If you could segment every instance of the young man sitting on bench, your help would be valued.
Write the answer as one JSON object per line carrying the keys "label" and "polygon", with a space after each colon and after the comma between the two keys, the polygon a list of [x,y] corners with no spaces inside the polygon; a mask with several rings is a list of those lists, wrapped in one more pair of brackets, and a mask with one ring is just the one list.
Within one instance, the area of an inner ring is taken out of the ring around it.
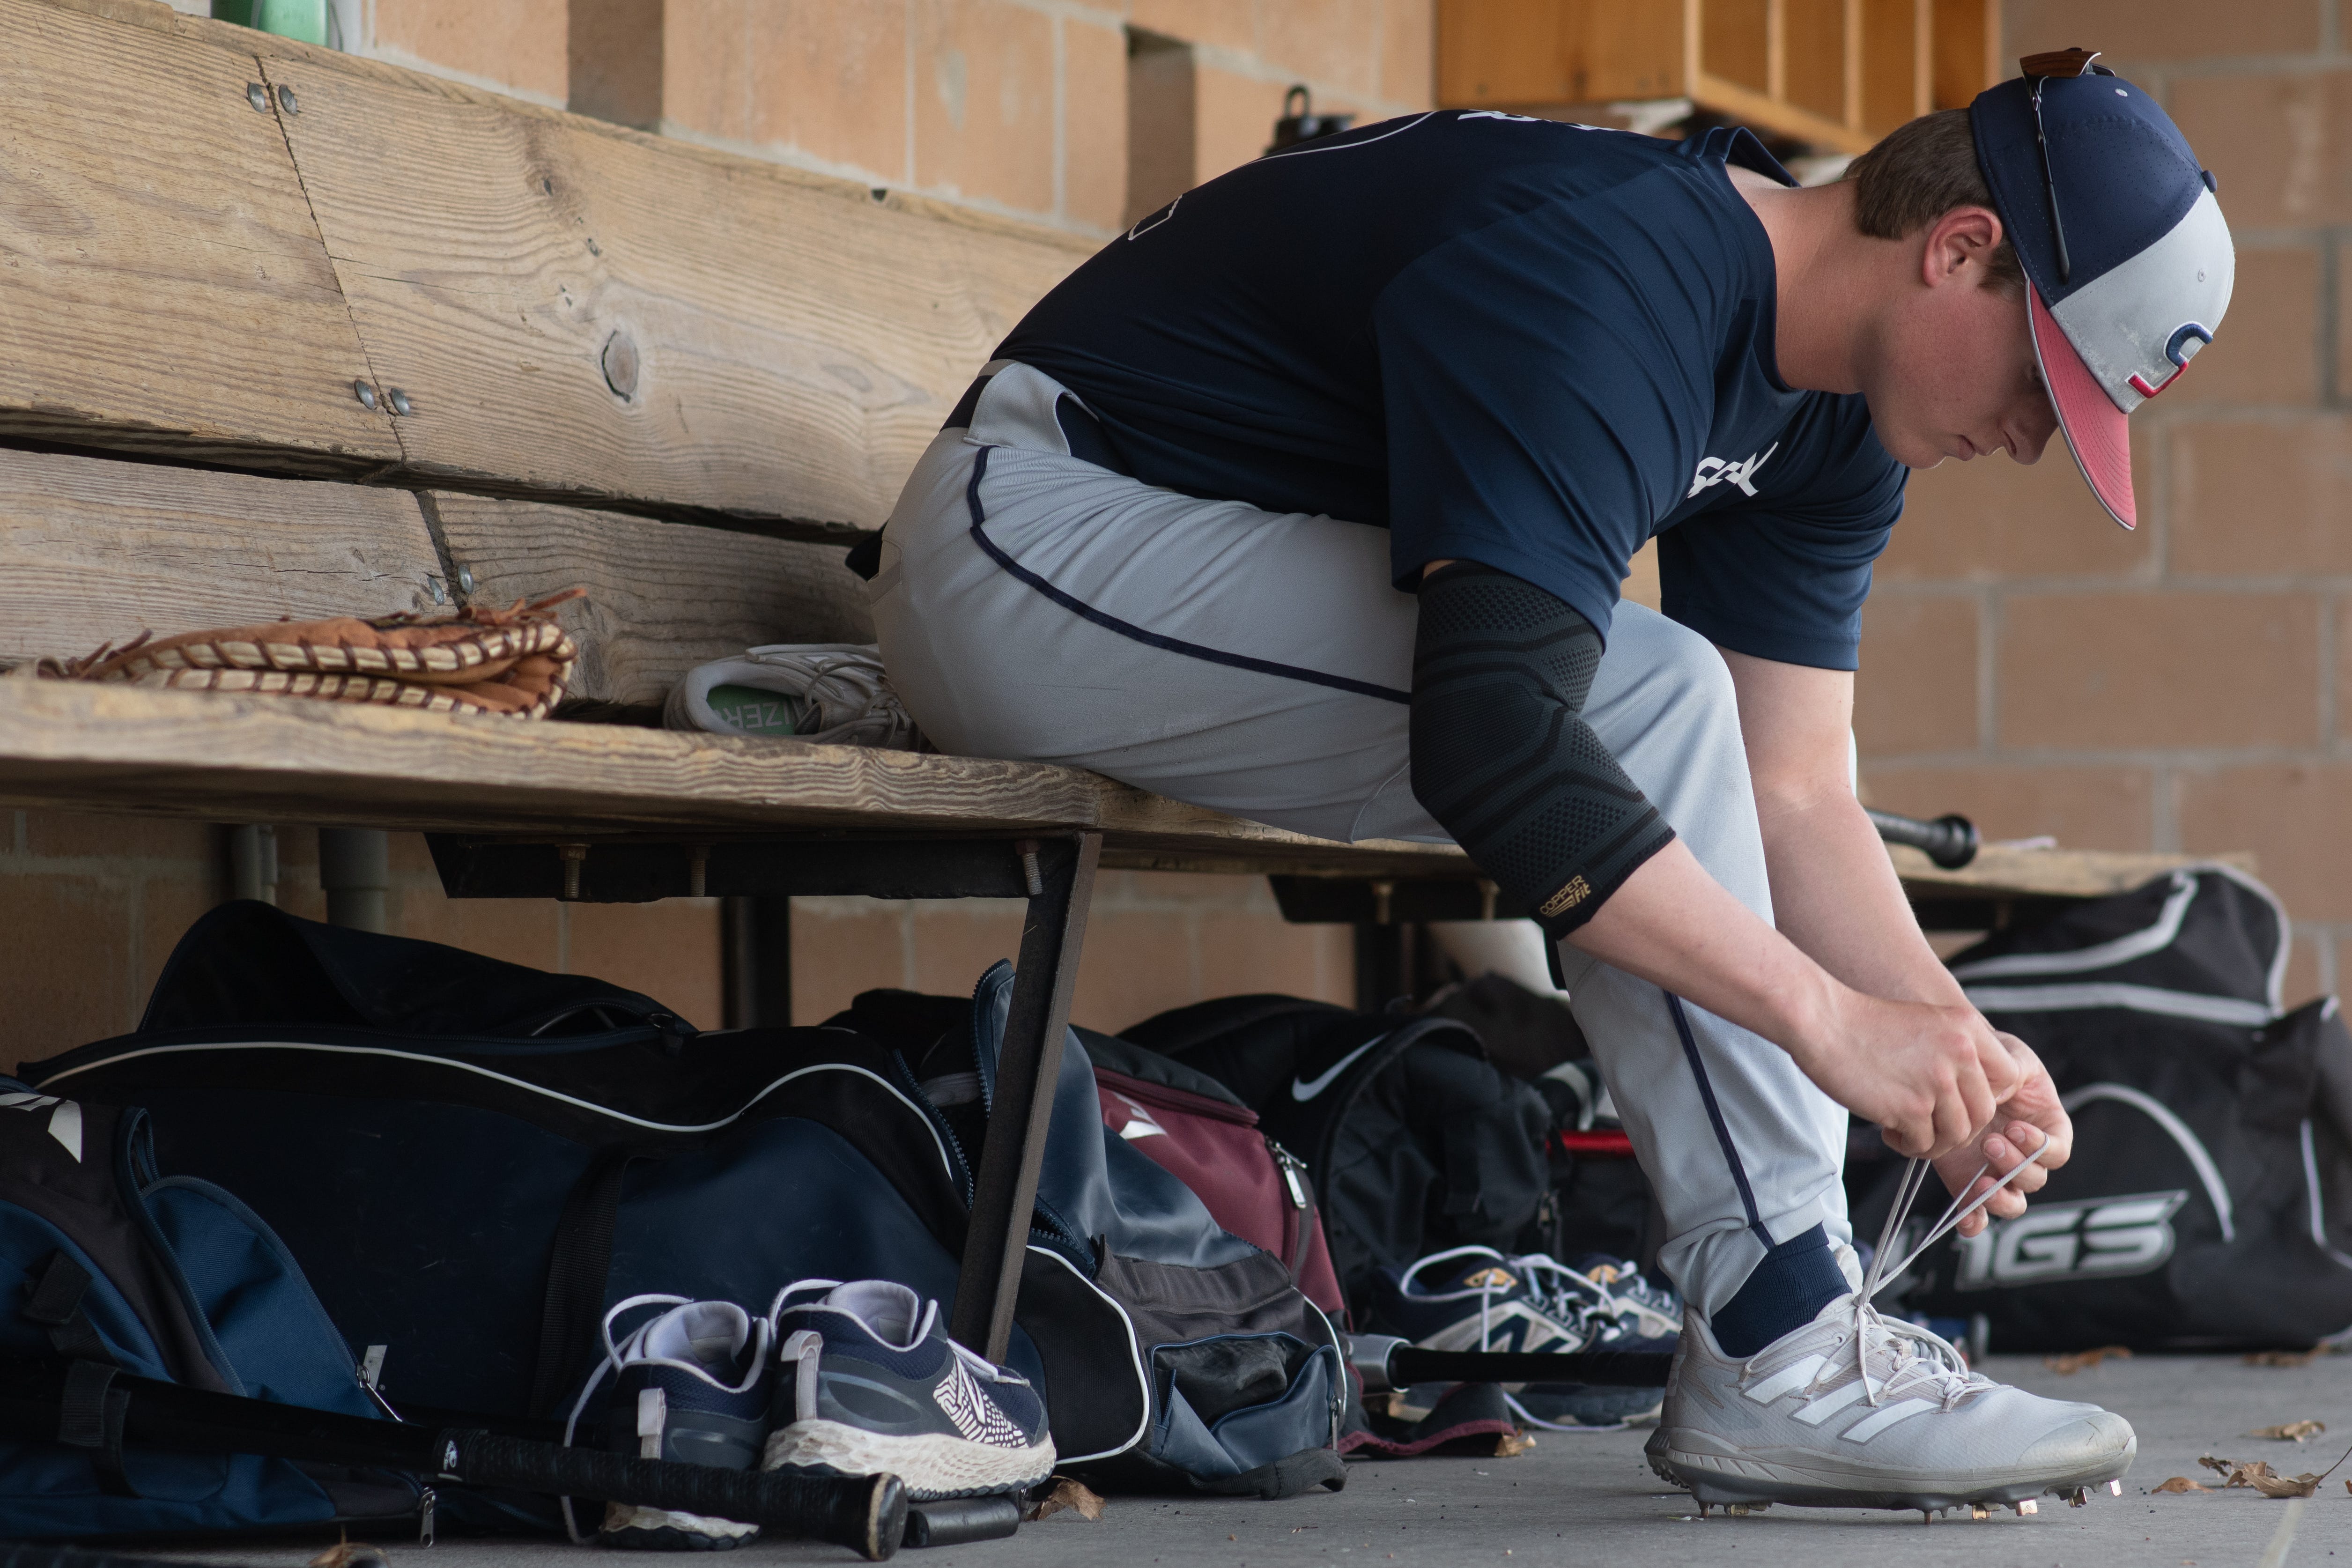
{"label": "young man sitting on bench", "polygon": [[[2169,119],[2137,89],[2071,50],[1954,110],[1898,129],[1834,185],[1799,190],[1747,132],[1713,131],[1679,143],[1489,111],[1425,113],[1303,145],[1229,173],[1136,225],[1053,291],[1009,337],[918,467],[884,534],[871,593],[887,669],[925,732],[949,752],[1077,764],[1182,800],[1330,838],[1450,838],[1540,921],[1668,1225],[1661,1262],[1689,1310],[1652,1463],[1704,1500],[1919,1508],[2015,1501],[2119,1478],[2137,1445],[2122,1418],[1973,1376],[1948,1346],[1863,1302],[1841,1181],[1850,1110],[1968,1196],[2018,1173],[1961,1231],[2015,1214],[2068,1153],[2072,1127],[2039,1060],[1978,1015],[1927,944],[1849,780],[1849,727],[1861,608],[1912,468],[2000,450],[2031,463],[2060,426],[2099,500],[2126,527],[2135,521],[2124,416],[2210,340],[2231,294],[2233,250],[2208,179]],[[1665,613],[1618,602],[1630,556],[1656,537]]]}

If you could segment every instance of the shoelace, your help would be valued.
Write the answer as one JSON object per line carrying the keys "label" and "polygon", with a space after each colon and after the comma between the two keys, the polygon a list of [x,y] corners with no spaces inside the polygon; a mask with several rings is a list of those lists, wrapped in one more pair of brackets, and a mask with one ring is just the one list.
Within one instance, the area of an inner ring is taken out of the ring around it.
{"label": "shoelace", "polygon": [[[1886,1267],[1887,1257],[1924,1184],[1930,1167],[1925,1159],[1909,1160],[1860,1290],[1856,1292],[1853,1335],[1843,1342],[1854,1347],[1855,1365],[1868,1404],[1877,1407],[1882,1394],[1900,1384],[1934,1387],[1943,1410],[1950,1411],[1963,1395],[1991,1383],[1969,1371],[1961,1352],[1942,1337],[1919,1325],[1886,1318],[1872,1305],[1875,1295],[1900,1278],[1934,1245],[1991,1200],[2050,1151],[2050,1135],[2044,1131],[2042,1144],[1999,1178],[1990,1189],[1966,1204],[1956,1195],[1934,1226],[1896,1265]],[[1874,1384],[1871,1364],[1873,1350],[1884,1350],[1891,1365],[1884,1384]],[[1834,1351],[1804,1388],[1810,1394],[1836,1365]],[[1964,1194],[1992,1169],[1988,1160],[1960,1190]]]}
{"label": "shoelace", "polygon": [[[667,1313],[657,1313],[617,1345],[613,1338],[613,1324],[621,1315],[637,1308],[652,1306],[670,1308],[690,1304],[692,1298],[658,1293],[634,1296],[615,1304],[604,1315],[600,1332],[604,1356],[582,1389],[566,1418],[562,1446],[572,1447],[581,1417],[608,1373],[617,1377],[624,1369],[625,1358],[632,1348],[641,1343]],[[771,1321],[751,1318],[752,1353],[748,1360],[750,1370],[740,1386],[730,1389],[711,1380],[726,1393],[742,1393],[751,1388],[764,1366],[771,1341]],[[579,1529],[569,1496],[558,1499],[566,1533],[574,1544],[586,1544],[589,1539]]]}
{"label": "shoelace", "polygon": [[1509,1264],[1533,1278],[1528,1281],[1551,1315],[1590,1329],[1597,1335],[1617,1327],[1623,1315],[1657,1315],[1631,1298],[1620,1296],[1602,1282],[1547,1255],[1534,1254],[1512,1258]]}

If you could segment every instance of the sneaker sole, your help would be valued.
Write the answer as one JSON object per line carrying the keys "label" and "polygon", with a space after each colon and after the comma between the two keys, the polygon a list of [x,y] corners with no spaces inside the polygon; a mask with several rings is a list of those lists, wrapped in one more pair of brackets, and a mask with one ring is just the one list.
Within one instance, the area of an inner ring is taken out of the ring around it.
{"label": "sneaker sole", "polygon": [[629,1550],[683,1551],[722,1551],[751,1543],[759,1538],[759,1526],[687,1512],[608,1502],[605,1519],[597,1532],[598,1542],[604,1547]]}
{"label": "sneaker sole", "polygon": [[1049,1436],[1025,1449],[1007,1449],[945,1435],[901,1436],[876,1433],[844,1423],[819,1419],[794,1423],[769,1435],[761,1469],[787,1468],[813,1476],[850,1477],[888,1473],[899,1476],[913,1500],[932,1500],[1018,1491],[1043,1482],[1052,1475],[1056,1451]]}
{"label": "sneaker sole", "polygon": [[1759,1460],[1750,1457],[1706,1452],[1691,1445],[1710,1440],[1704,1435],[1661,1428],[1645,1448],[1653,1470],[1668,1483],[1690,1491],[1697,1501],[1706,1505],[1777,1503],[1797,1506],[1933,1511],[1973,1505],[2010,1505],[2047,1493],[2062,1495],[2121,1479],[2136,1458],[2137,1439],[2119,1455],[2065,1473],[1992,1477],[1956,1488],[1929,1489],[1916,1479],[1894,1476],[1869,1478]]}

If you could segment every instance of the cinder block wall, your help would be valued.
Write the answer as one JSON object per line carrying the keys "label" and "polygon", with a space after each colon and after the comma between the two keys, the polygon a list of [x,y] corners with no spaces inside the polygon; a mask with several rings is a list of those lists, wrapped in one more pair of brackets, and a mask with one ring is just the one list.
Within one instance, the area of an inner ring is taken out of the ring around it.
{"label": "cinder block wall", "polygon": [[[337,0],[346,43],[353,52],[751,156],[908,189],[1093,236],[1115,234],[1134,200],[1152,205],[1261,152],[1291,84],[1309,85],[1318,109],[1377,118],[1429,104],[1434,0],[1135,0],[1104,6],[1044,0]],[[0,810],[0,985],[13,1026],[0,1069],[132,1028],[170,946],[197,916],[227,895],[226,833],[215,826]],[[1352,961],[1346,928],[1286,925],[1261,879],[1111,873],[1099,883],[1077,990],[1076,1017],[1107,1030],[1211,994],[1271,990],[1351,1001]],[[720,1023],[719,912],[708,900],[622,907],[444,899],[418,837],[394,835],[392,930],[551,969],[596,974],[660,997],[705,1027]],[[1017,950],[1017,905],[824,899],[794,905],[794,1019],[818,1021],[873,984],[965,993],[987,964]],[[280,907],[322,919],[313,831],[281,829]],[[1131,107],[1129,84],[1156,69],[1155,88]],[[182,11],[207,13],[208,0],[171,0]],[[1130,63],[1131,37],[1151,59]]]}
{"label": "cinder block wall", "polygon": [[1969,812],[1996,838],[2048,834],[2073,847],[2217,852],[2250,848],[2296,920],[2289,1001],[2337,987],[2352,919],[2352,655],[2345,612],[2352,582],[2352,366],[2343,332],[2344,226],[2352,222],[2352,61],[2337,5],[2323,0],[2252,0],[2219,9],[2189,0],[2007,0],[2009,56],[2068,46],[2105,48],[2107,62],[2159,97],[2211,170],[2239,247],[2235,298],[2214,345],[2132,422],[2141,528],[2127,535],[2102,514],[2060,444],[2031,469],[1995,457],[1917,476],[1867,611],[1857,717],[1867,788],[1877,804],[1913,813]]}

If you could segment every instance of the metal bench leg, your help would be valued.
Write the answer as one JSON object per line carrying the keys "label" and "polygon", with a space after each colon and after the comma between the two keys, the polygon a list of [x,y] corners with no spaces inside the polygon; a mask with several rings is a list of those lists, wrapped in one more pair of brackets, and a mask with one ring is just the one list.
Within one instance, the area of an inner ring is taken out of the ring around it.
{"label": "metal bench leg", "polygon": [[1101,839],[1099,833],[1035,840],[1035,866],[986,1138],[980,1155],[971,1215],[950,1331],[957,1341],[1002,1364],[1007,1353],[1029,1228]]}

